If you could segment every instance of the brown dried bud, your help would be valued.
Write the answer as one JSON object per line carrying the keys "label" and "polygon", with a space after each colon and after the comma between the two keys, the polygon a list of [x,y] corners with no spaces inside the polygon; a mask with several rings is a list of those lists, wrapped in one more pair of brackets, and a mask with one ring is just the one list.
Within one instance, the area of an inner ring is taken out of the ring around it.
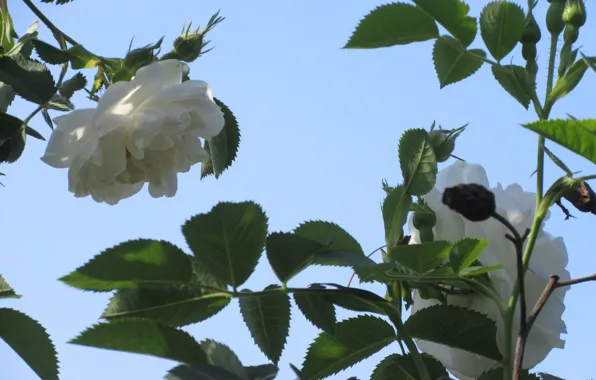
{"label": "brown dried bud", "polygon": [[442,198],[442,202],[451,209],[462,215],[467,219],[475,222],[487,220],[495,213],[496,209],[495,195],[483,186],[478,184],[462,184],[457,186],[445,189]]}

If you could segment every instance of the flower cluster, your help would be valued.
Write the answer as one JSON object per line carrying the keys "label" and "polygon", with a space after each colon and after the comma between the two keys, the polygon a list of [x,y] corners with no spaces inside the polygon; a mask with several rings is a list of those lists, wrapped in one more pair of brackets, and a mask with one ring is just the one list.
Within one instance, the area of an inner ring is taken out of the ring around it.
{"label": "flower cluster", "polygon": [[149,194],[154,197],[171,197],[177,193],[177,174],[189,171],[192,165],[203,161],[209,157],[200,139],[212,139],[224,128],[224,114],[212,97],[211,88],[206,82],[197,80],[183,81],[183,64],[177,60],[166,60],[141,67],[131,81],[116,82],[108,88],[98,102],[97,108],[79,109],[53,120],[57,126],[50,139],[42,161],[55,168],[68,168],[69,190],[77,197],[92,196],[94,200],[112,205],[139,192],[145,183],[149,183]]}

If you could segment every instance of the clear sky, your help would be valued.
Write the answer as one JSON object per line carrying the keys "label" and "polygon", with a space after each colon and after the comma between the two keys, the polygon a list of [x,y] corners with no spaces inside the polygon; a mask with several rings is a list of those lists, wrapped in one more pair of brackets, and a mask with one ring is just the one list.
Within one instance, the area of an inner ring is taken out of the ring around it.
{"label": "clear sky", "polygon": [[[6,188],[0,188],[2,248],[0,272],[24,298],[2,301],[3,305],[24,311],[46,326],[59,350],[62,380],[161,379],[174,362],[156,358],[71,345],[66,342],[97,321],[110,295],[79,291],[55,281],[103,250],[126,240],[143,237],[169,240],[187,249],[179,226],[196,213],[206,212],[219,201],[254,200],[263,206],[269,217],[270,231],[288,231],[307,219],[318,219],[336,222],[356,237],[367,252],[384,243],[380,204],[384,195],[380,182],[384,176],[392,185],[401,179],[396,149],[401,132],[409,128],[428,128],[434,119],[446,129],[470,123],[455,151],[458,156],[485,166],[492,185],[519,183],[527,190],[533,190],[537,136],[518,125],[535,119],[534,111],[526,111],[499,86],[486,65],[470,79],[440,90],[431,59],[432,42],[370,51],[340,50],[360,18],[380,2],[376,0],[344,1],[120,0],[76,0],[60,7],[36,3],[59,27],[98,55],[123,57],[133,36],[136,47],[152,43],[165,34],[164,50],[168,50],[185,22],[203,25],[218,8],[227,19],[209,35],[217,48],[191,65],[191,78],[207,80],[213,87],[213,93],[232,109],[241,125],[242,141],[237,162],[219,179],[200,180],[200,167],[180,176],[179,191],[174,198],[151,199],[147,190],[115,206],[95,203],[91,198],[77,199],[67,191],[66,171],[55,170],[39,161],[46,143],[31,139],[22,158],[16,164],[0,166]],[[581,284],[567,293],[565,318],[568,328],[566,350],[554,350],[538,369],[573,380],[596,378],[596,363],[593,359],[593,296],[596,284]],[[184,328],[198,339],[211,338],[229,345],[246,365],[265,364],[266,358],[253,343],[240,315],[236,301],[220,314],[203,323]],[[591,246],[596,216],[573,212],[579,218],[564,222],[562,212],[554,208],[546,228],[551,234],[564,236],[570,256],[569,269],[574,278],[596,271],[596,255]],[[318,332],[293,308],[289,342],[282,357],[279,379],[293,378],[288,363],[300,366],[307,348]],[[581,86],[555,106],[553,117],[565,117],[566,111],[579,118],[593,117],[595,73],[588,71]],[[0,376],[5,379],[33,380],[36,375],[4,344],[0,342]],[[350,273],[347,269],[312,268],[296,277],[293,286],[319,282],[347,283]],[[353,375],[366,380],[377,363],[388,354],[399,351],[394,344],[369,359],[332,378],[345,379]],[[264,257],[246,287],[255,290],[277,282]],[[18,0],[9,1],[18,33],[22,33],[36,17]],[[552,149],[573,169],[594,175],[594,165],[551,143]],[[580,31],[580,42],[586,55],[594,55],[596,24],[592,16]],[[543,94],[548,44],[545,31],[539,47],[539,94]],[[18,100],[9,111],[24,119],[32,106]],[[549,184],[562,173],[549,161],[545,175]],[[48,138],[50,131],[40,116],[31,125]],[[504,60],[522,63],[519,48]],[[547,1],[541,0],[538,20],[543,23]],[[472,15],[479,15],[482,2],[473,2]],[[83,108],[89,103],[80,95],[74,103]],[[471,47],[482,47],[479,35]],[[46,28],[41,34],[50,40]],[[382,287],[371,288],[383,294]]]}

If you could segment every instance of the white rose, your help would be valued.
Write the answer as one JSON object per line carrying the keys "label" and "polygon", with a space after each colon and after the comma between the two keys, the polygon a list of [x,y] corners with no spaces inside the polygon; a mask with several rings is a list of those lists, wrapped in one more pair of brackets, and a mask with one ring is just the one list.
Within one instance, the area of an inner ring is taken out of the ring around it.
{"label": "white rose", "polygon": [[[502,264],[504,268],[489,273],[492,285],[501,296],[506,306],[517,276],[514,245],[504,237],[509,231],[500,223],[492,218],[482,222],[471,222],[442,204],[442,193],[445,188],[464,183],[477,183],[489,188],[487,176],[482,166],[458,161],[438,173],[436,187],[429,193],[423,197],[436,214],[436,225],[434,229],[434,239],[454,242],[464,237],[481,238],[488,239],[490,243],[478,260],[487,266]],[[561,237],[556,238],[543,231],[538,237],[525,279],[526,304],[529,313],[541,294],[548,282],[550,273],[558,274],[563,281],[569,279],[569,272],[565,269],[568,262],[566,247]],[[526,347],[523,364],[524,369],[532,368],[545,359],[552,348],[564,348],[564,342],[559,335],[567,332],[562,317],[565,307],[563,302],[567,288],[560,288],[553,293],[531,329]],[[474,379],[494,366],[496,362],[469,352],[426,341],[418,340],[417,344],[420,349],[438,359],[449,371],[460,379]],[[504,189],[499,185],[491,190],[495,195],[497,212],[504,217],[521,233],[531,226],[535,208],[535,194],[526,192],[516,183]],[[497,343],[503,353],[503,322],[495,303],[488,298],[478,295],[448,295],[447,304],[462,306],[483,313],[496,322],[497,328]],[[439,303],[439,301],[422,299],[416,291],[412,310],[413,314],[422,309]],[[411,244],[420,244],[419,231],[415,229],[410,218]],[[519,303],[514,320],[514,338],[519,330]]]}
{"label": "white rose", "polygon": [[69,190],[77,197],[92,196],[95,201],[108,203],[112,205],[139,192],[145,183],[149,182],[149,192],[153,197],[174,196],[177,191],[177,173],[188,172],[191,166],[206,159],[208,155],[199,138],[209,139],[217,135],[224,126],[224,114],[213,99],[210,86],[205,82],[197,80],[182,82],[183,66],[179,60],[166,60],[153,63],[138,70],[135,77],[129,82],[118,82],[109,87],[100,99],[96,109],[79,109],[53,119],[57,126],[51,136],[42,160],[54,168],[68,168]]}

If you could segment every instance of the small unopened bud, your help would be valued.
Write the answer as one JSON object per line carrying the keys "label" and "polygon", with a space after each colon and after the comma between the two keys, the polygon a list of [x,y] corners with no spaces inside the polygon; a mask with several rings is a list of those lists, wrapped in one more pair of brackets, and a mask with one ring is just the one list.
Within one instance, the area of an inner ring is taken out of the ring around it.
{"label": "small unopened bud", "polygon": [[203,46],[204,48],[203,39],[203,34],[198,32],[198,28],[196,31],[191,33],[187,30],[183,35],[177,38],[174,42],[174,50],[179,58],[179,59],[187,62],[191,62],[197,59],[201,54]]}
{"label": "small unopened bud", "polygon": [[586,21],[586,12],[585,5],[583,0],[567,0],[563,14],[563,20],[566,24],[570,24],[576,27],[580,27],[584,25]]}
{"label": "small unopened bud", "polygon": [[486,220],[492,216],[496,210],[495,195],[483,186],[478,184],[462,184],[457,186],[445,189],[442,198],[442,202],[452,210],[462,215],[467,219],[471,221],[477,222]]}

